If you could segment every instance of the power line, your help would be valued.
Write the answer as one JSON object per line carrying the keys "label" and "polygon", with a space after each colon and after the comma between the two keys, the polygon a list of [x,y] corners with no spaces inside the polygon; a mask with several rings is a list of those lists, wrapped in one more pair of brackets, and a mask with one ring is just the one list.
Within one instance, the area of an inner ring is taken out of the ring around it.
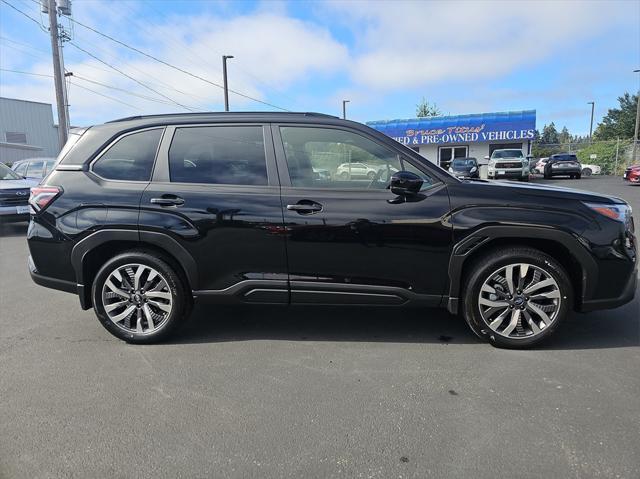
{"label": "power line", "polygon": [[[95,33],[116,43],[164,65],[217,87],[222,89],[225,88],[221,85],[196,74],[190,72],[184,69],[169,63],[153,55],[147,53],[141,50],[100,31],[75,19],[68,18],[73,22]],[[290,111],[286,109],[262,100],[257,99],[233,89],[229,89],[230,92],[253,101],[278,109],[285,111]]]}
{"label": "power line", "polygon": [[14,6],[5,0],[0,0],[1,1],[8,6],[17,12],[29,19],[35,23],[40,27],[42,27],[41,23],[37,20],[23,11]]}
{"label": "power line", "polygon": [[68,81],[74,86],[88,91],[103,97],[122,104],[130,108],[134,109],[138,111],[142,111],[142,110],[130,104],[124,102],[113,97],[106,95],[94,90],[71,81]]}
{"label": "power line", "polygon": [[68,43],[103,64],[109,67],[143,87],[179,106],[189,111],[194,111],[194,109],[186,106],[176,101],[164,94],[156,90],[142,82],[124,72],[116,67],[101,59],[95,55],[76,44],[73,40]]}
{"label": "power line", "polygon": [[52,75],[35,73],[16,70],[0,68],[0,71],[2,71],[20,74],[37,76],[44,77],[52,78],[53,76]]}

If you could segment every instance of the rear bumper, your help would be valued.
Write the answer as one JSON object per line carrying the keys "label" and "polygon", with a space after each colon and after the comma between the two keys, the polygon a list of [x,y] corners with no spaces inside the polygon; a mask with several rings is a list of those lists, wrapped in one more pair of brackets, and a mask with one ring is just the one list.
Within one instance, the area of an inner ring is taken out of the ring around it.
{"label": "rear bumper", "polygon": [[78,295],[83,310],[87,310],[91,307],[87,302],[84,285],[75,283],[75,282],[50,277],[39,274],[30,255],[28,258],[28,263],[31,279],[37,284],[41,286]]}
{"label": "rear bumper", "polygon": [[574,174],[581,174],[582,171],[581,168],[559,168],[553,169],[553,168],[548,172],[552,176],[562,176]]}

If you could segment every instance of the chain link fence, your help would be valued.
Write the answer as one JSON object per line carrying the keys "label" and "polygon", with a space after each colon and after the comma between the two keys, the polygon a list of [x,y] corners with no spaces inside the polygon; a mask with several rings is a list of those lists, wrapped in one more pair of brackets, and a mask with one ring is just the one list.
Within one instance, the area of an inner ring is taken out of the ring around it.
{"label": "chain link fence", "polygon": [[640,163],[640,141],[635,141],[635,159],[634,156],[634,140],[619,140],[595,141],[591,142],[587,141],[583,141],[576,143],[565,143],[549,144],[537,142],[533,143],[532,148],[532,154],[536,161],[541,158],[545,158],[558,153],[572,153],[576,154],[581,164],[585,165],[590,164],[601,166],[602,174],[613,175],[621,175],[624,169],[632,164],[636,164]]}

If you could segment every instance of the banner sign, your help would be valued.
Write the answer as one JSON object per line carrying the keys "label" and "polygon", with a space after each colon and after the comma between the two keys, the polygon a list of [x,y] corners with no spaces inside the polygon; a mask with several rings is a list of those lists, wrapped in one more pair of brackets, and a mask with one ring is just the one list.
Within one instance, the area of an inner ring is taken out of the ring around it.
{"label": "banner sign", "polygon": [[367,125],[384,133],[396,140],[408,146],[413,146],[429,144],[446,144],[488,142],[503,142],[530,140],[535,137],[535,123],[536,113],[534,109],[529,111],[464,115],[444,117],[422,118],[406,120],[378,121],[368,122]]}

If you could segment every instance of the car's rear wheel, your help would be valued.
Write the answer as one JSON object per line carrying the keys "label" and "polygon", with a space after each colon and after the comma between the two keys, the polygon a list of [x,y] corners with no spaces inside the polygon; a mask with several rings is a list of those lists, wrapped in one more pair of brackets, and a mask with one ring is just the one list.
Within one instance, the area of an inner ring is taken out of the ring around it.
{"label": "car's rear wheel", "polygon": [[341,174],[340,172],[339,178],[342,180],[348,180],[349,178],[349,173],[347,172],[342,172]]}
{"label": "car's rear wheel", "polygon": [[102,324],[110,333],[119,338],[132,343],[150,343],[159,341],[168,337],[190,312],[190,300],[183,282],[172,266],[166,261],[143,251],[132,251],[118,255],[104,264],[96,276],[92,288],[92,296],[95,313]]}
{"label": "car's rear wheel", "polygon": [[572,301],[572,287],[568,276],[563,267],[552,257],[538,250],[524,247],[513,247],[496,250],[476,261],[472,266],[465,283],[462,310],[466,321],[475,333],[497,347],[522,348],[533,346],[548,338],[556,329],[569,312]]}
{"label": "car's rear wheel", "polygon": [[376,172],[371,171],[367,173],[367,178],[370,180],[374,180],[376,177]]}

